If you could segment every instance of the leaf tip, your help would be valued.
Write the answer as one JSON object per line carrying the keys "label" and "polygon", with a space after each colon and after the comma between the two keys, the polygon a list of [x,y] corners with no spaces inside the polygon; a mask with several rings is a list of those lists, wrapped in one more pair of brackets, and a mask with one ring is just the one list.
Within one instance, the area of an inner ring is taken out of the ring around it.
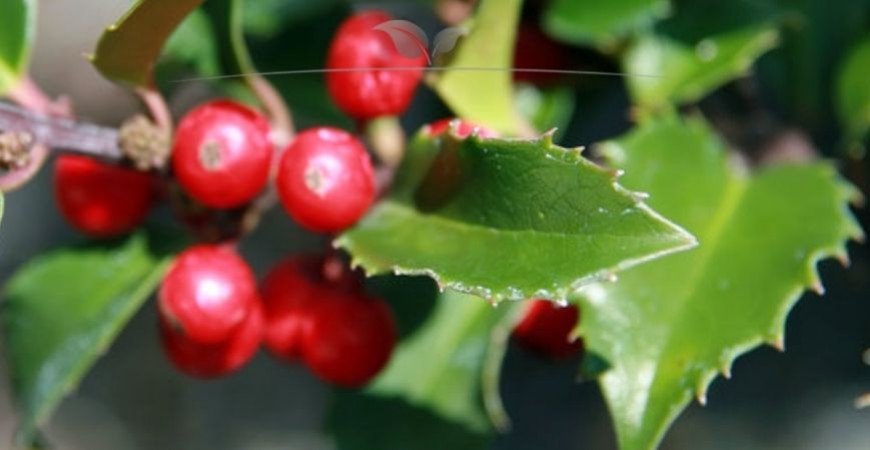
{"label": "leaf tip", "polygon": [[785,345],[784,336],[782,333],[778,333],[778,334],[768,340],[768,344],[775,349],[780,352],[785,352]]}

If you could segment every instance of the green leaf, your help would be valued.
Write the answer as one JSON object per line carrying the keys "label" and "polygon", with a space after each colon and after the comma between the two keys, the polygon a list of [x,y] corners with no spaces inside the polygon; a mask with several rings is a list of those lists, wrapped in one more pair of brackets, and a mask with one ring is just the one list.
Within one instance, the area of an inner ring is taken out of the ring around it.
{"label": "green leaf", "polygon": [[27,264],[12,276],[5,289],[6,298],[2,306],[3,334],[11,380],[18,406],[20,422],[16,440],[17,445],[24,446],[33,441],[38,427],[42,425],[64,396],[74,389],[99,356],[104,353],[123,327],[150,295],[160,281],[169,260],[164,237],[153,234],[136,234],[123,241],[67,248],[48,253]]}
{"label": "green leaf", "polygon": [[109,79],[135,87],[145,87],[153,84],[153,70],[164,44],[178,26],[204,0],[139,0],[117,23],[108,27],[99,39],[95,53],[91,58],[92,63],[103,76]]}
{"label": "green leaf", "polygon": [[709,37],[691,46],[669,38],[650,34],[640,37],[626,53],[623,59],[623,71],[636,76],[627,77],[629,90],[635,102],[648,109],[662,109],[673,103],[685,103],[697,101],[718,87],[746,73],[757,58],[776,45],[779,33],[772,27],[754,26]]}
{"label": "green leaf", "polygon": [[411,336],[404,340],[396,350],[388,366],[367,391],[371,394],[387,397],[400,397],[413,405],[424,407],[450,421],[461,424],[478,433],[489,433],[490,427],[482,406],[481,395],[481,372],[492,329],[510,309],[508,303],[497,308],[482,299],[451,291],[439,297],[434,311],[425,324]]}
{"label": "green leaf", "polygon": [[[492,329],[510,309],[507,304],[496,308],[481,299],[449,291],[440,296],[427,320],[397,347],[388,366],[366,391],[357,393],[341,393],[331,408],[328,418],[328,430],[335,436],[339,450],[427,450],[436,440],[443,448],[472,450],[487,448],[494,434],[483,410],[481,394],[482,371]],[[385,434],[381,426],[389,422],[393,431]]]}
{"label": "green leaf", "polygon": [[870,35],[853,47],[842,66],[837,83],[837,101],[840,118],[850,138],[860,140],[870,129]]}
{"label": "green leaf", "polygon": [[369,273],[425,274],[434,278],[444,287],[478,295],[494,301],[546,297],[557,301],[584,284],[607,278],[625,267],[694,246],[694,238],[645,206],[640,195],[627,191],[616,183],[616,173],[602,168],[580,156],[580,149],[567,149],[554,145],[550,134],[534,140],[483,139],[476,136],[461,140],[451,133],[431,140],[421,131],[411,144],[395,181],[391,197],[378,203],[359,224],[335,240],[335,245],[349,250],[355,265],[360,265]]}
{"label": "green leaf", "polygon": [[28,63],[35,29],[36,7],[36,0],[3,0],[0,4],[0,15],[3,19],[3,24],[0,28],[0,95],[4,94],[17,84],[19,78],[26,70]]}
{"label": "green leaf", "polygon": [[782,348],[786,315],[806,287],[822,290],[815,265],[820,259],[832,256],[846,259],[845,239],[862,237],[862,231],[848,209],[848,201],[857,195],[856,189],[841,179],[831,165],[824,163],[767,167],[751,174],[730,159],[723,145],[702,121],[693,120],[683,123],[677,120],[650,122],[621,139],[602,145],[602,153],[627,174],[622,181],[629,187],[651,192],[650,205],[679,222],[699,238],[699,248],[622,272],[617,283],[593,285],[582,291],[582,322],[579,329],[588,349],[611,364],[599,381],[615,423],[621,450],[654,449],[668,427],[695,394],[703,404],[708,386],[719,371],[728,374],[734,358],[764,343]]}
{"label": "green leaf", "polygon": [[461,39],[452,54],[447,69],[434,79],[433,88],[457,116],[489,127],[510,135],[520,134],[525,128],[514,104],[511,73],[508,69],[512,67],[513,51],[521,10],[522,0],[483,0],[475,15],[468,35]]}
{"label": "green leaf", "polygon": [[[386,397],[360,392],[339,392],[329,410],[327,421],[327,432],[334,437],[336,450],[431,450],[437,441],[437,448],[456,450],[483,450],[489,448],[492,438],[491,434],[477,432],[457,423],[444,418],[426,408],[413,405],[399,397]],[[389,424],[389,431],[384,431],[385,424]]]}
{"label": "green leaf", "polygon": [[570,43],[585,45],[612,46],[615,40],[630,33],[649,28],[658,19],[668,14],[670,8],[668,0],[553,0],[543,15],[543,24],[548,33],[554,37]]}
{"label": "green leaf", "polygon": [[516,90],[516,99],[518,109],[535,129],[545,131],[553,129],[561,130],[569,125],[575,108],[575,92],[569,87],[539,87],[529,84],[519,84]]}
{"label": "green leaf", "polygon": [[161,59],[161,64],[172,63],[180,63],[188,66],[197,73],[204,76],[215,76],[220,74],[218,50],[215,41],[215,35],[212,25],[207,16],[202,10],[198,9],[190,13],[182,22],[166,42]]}

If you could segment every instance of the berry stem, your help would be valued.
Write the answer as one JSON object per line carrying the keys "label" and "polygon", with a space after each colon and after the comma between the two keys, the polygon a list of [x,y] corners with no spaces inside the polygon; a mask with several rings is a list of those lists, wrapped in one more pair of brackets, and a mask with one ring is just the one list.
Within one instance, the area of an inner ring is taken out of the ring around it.
{"label": "berry stem", "polygon": [[246,75],[245,80],[249,87],[254,93],[270,118],[273,131],[271,138],[277,149],[282,149],[288,145],[292,139],[295,133],[295,129],[291,112],[283,99],[271,83],[262,76],[257,74]]}
{"label": "berry stem", "polygon": [[366,122],[363,126],[367,140],[373,151],[377,156],[381,163],[388,167],[393,168],[397,167],[403,158],[405,150],[405,144],[406,136],[397,116],[384,116]]}
{"label": "berry stem", "polygon": [[71,101],[66,97],[60,97],[55,100],[51,99],[29,76],[25,75],[13,89],[8,93],[8,97],[14,102],[23,107],[34,112],[59,117],[71,118],[73,115]]}
{"label": "berry stem", "polygon": [[169,133],[171,133],[173,125],[171,113],[163,95],[159,91],[152,87],[146,88],[138,88],[135,92],[149,112],[154,123],[159,127]]}

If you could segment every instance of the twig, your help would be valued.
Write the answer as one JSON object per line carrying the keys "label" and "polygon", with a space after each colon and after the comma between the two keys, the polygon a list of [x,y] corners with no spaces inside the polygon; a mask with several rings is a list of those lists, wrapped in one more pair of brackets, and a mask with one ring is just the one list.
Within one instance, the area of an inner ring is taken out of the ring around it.
{"label": "twig", "polygon": [[34,146],[42,145],[53,151],[60,151],[81,154],[109,161],[118,162],[125,158],[118,144],[118,131],[113,128],[78,122],[70,119],[53,117],[29,111],[17,106],[0,102],[0,130],[8,132],[22,132],[30,135]]}

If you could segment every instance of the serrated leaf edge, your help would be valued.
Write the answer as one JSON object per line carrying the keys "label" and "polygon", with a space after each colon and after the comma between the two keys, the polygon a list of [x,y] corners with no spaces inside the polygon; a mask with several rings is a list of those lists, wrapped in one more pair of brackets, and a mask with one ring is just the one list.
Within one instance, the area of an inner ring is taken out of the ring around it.
{"label": "serrated leaf edge", "polygon": [[592,168],[608,175],[611,180],[610,185],[616,193],[633,199],[635,206],[655,220],[668,225],[685,243],[640,257],[627,259],[615,265],[577,279],[563,289],[529,291],[511,286],[495,292],[481,286],[471,286],[458,281],[446,278],[433,269],[419,269],[409,268],[398,265],[391,265],[385,269],[369,269],[366,265],[373,265],[367,258],[356,255],[352,250],[353,245],[344,233],[332,242],[333,248],[342,249],[351,254],[351,268],[363,268],[365,275],[369,277],[389,272],[398,275],[414,276],[419,275],[428,276],[436,282],[441,292],[450,289],[484,298],[495,305],[505,300],[522,300],[536,298],[543,298],[555,301],[566,301],[570,294],[590,284],[605,281],[614,282],[617,278],[616,273],[634,266],[672,254],[691,249],[698,245],[697,239],[685,229],[667,219],[646,205],[643,200],[647,198],[648,194],[629,190],[618,184],[618,178],[622,175],[622,171],[608,169],[581,157],[582,147],[572,148],[564,148],[553,143],[554,129],[549,131],[536,138],[487,138],[479,136],[476,128],[468,138],[458,137],[456,124],[452,122],[445,137],[456,140],[473,139],[480,143],[494,139],[537,144],[543,144],[544,151],[560,152],[572,158],[572,162],[580,163],[585,162]]}
{"label": "serrated leaf edge", "polygon": [[[655,450],[672,424],[685,409],[693,396],[700,405],[705,406],[709,387],[720,373],[726,379],[731,379],[731,369],[736,359],[752,350],[766,344],[781,352],[785,351],[785,327],[788,315],[806,291],[812,291],[819,295],[823,295],[824,289],[818,270],[818,263],[824,259],[835,258],[845,265],[849,262],[846,241],[864,242],[865,233],[849,209],[849,204],[853,204],[861,199],[861,193],[851,184],[835,178],[840,188],[840,203],[844,205],[841,212],[843,232],[837,242],[823,246],[808,254],[804,263],[804,279],[799,281],[793,290],[784,297],[781,308],[774,319],[772,327],[765,333],[752,339],[731,346],[723,351],[718,363],[719,367],[702,370],[695,381],[683,391],[679,399],[669,410],[661,426],[656,429],[653,440],[647,450]],[[837,172],[831,164],[824,164],[830,176],[837,177]],[[583,325],[575,329],[574,335],[583,335]]]}

